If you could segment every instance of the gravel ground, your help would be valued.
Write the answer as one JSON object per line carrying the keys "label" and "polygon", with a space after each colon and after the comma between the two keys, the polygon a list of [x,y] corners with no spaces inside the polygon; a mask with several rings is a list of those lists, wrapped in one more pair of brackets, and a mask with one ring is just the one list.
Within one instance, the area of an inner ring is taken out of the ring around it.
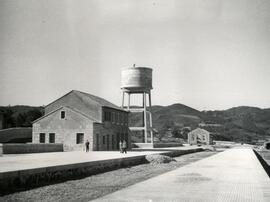
{"label": "gravel ground", "polygon": [[205,152],[207,151],[189,154],[174,158],[177,161],[166,164],[159,164],[155,165],[149,164],[144,164],[127,168],[120,169],[92,176],[77,180],[72,180],[61,183],[46,186],[26,191],[19,192],[7,195],[0,197],[0,201],[20,201],[24,202],[49,201],[77,201],[75,202],[84,201],[88,201],[105,195],[139,182],[175,169],[181,167],[185,165],[199,160],[210,156],[215,154],[218,152]]}
{"label": "gravel ground", "polygon": [[270,150],[265,150],[263,151],[257,151],[264,159],[270,166]]}

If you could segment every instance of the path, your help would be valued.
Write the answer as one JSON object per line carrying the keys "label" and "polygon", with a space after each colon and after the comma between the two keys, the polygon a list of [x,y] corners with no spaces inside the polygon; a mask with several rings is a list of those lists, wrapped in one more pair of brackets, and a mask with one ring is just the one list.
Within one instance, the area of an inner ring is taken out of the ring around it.
{"label": "path", "polygon": [[[11,154],[5,155],[0,157],[0,175],[5,172],[22,170],[47,167],[53,166],[73,164],[80,163],[96,161],[107,160],[112,159],[116,159],[128,157],[140,156],[150,154],[166,152],[166,148],[164,148],[164,151],[154,151],[156,150],[150,151],[130,151],[126,154],[122,154],[117,151],[92,151],[88,153],[82,151],[66,152],[37,153],[25,154]],[[193,149],[199,147],[192,146],[183,147],[173,148],[175,150],[188,150]],[[172,148],[167,149],[168,152]]]}
{"label": "path", "polygon": [[238,202],[245,201],[259,201],[270,201],[270,180],[266,173],[257,159],[252,149],[246,148],[236,148],[222,152],[218,154],[175,170],[156,177],[134,185],[113,193],[101,198],[96,199],[96,201],[130,201],[190,201],[194,202],[199,201],[211,202],[222,201],[233,201]]}

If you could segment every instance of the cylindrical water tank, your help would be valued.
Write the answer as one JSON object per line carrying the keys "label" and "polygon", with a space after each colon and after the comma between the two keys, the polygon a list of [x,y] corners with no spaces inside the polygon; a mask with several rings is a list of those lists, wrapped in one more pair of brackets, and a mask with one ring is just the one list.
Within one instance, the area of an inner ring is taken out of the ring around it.
{"label": "cylindrical water tank", "polygon": [[121,75],[121,89],[125,89],[129,91],[148,91],[152,89],[152,69],[147,67],[132,67],[130,68],[129,68],[122,70]]}

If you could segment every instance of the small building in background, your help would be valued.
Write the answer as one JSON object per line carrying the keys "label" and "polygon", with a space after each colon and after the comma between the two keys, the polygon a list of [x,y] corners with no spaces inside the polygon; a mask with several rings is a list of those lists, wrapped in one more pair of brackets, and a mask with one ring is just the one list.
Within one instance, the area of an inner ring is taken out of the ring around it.
{"label": "small building in background", "polygon": [[188,143],[191,145],[203,144],[208,145],[212,144],[212,138],[210,132],[207,131],[207,130],[199,128],[198,128],[196,129],[195,129],[188,133]]}
{"label": "small building in background", "polygon": [[131,144],[129,127],[128,126],[128,112],[104,99],[90,94],[74,90],[63,96],[51,103],[45,106],[45,115],[33,122],[32,143],[62,143],[64,147],[64,151],[77,150],[82,150],[84,147],[87,140],[89,141],[89,149],[94,151],[115,150],[119,150],[119,140],[126,140],[129,149]]}

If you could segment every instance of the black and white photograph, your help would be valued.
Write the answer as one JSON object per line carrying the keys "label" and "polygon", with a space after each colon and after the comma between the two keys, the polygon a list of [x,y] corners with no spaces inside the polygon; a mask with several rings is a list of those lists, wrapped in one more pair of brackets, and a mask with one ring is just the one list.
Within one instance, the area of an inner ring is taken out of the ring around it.
{"label": "black and white photograph", "polygon": [[270,0],[72,0],[0,0],[0,202],[199,202],[270,202]]}

